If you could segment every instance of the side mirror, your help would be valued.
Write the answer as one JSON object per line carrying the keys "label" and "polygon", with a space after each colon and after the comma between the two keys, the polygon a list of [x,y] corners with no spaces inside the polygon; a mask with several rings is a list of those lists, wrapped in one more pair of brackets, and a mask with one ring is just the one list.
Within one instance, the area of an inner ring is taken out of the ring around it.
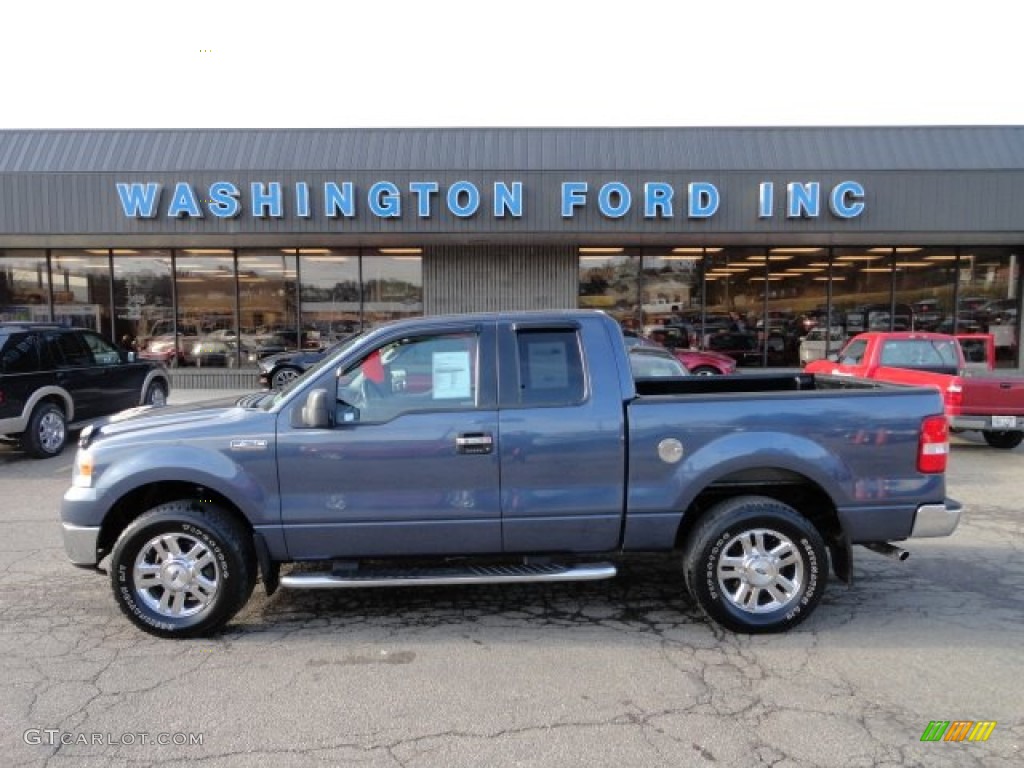
{"label": "side mirror", "polygon": [[303,405],[294,409],[292,413],[292,420],[291,427],[296,428],[316,428],[320,429],[327,428],[330,424],[330,420],[328,404],[328,391],[324,389],[315,389],[309,392]]}

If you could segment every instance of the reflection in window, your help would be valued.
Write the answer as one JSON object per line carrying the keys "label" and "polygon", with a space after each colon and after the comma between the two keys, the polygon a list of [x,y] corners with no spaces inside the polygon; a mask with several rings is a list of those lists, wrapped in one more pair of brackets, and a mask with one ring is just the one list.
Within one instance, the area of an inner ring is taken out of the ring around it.
{"label": "reflection in window", "polygon": [[54,250],[51,255],[51,273],[53,285],[54,309],[54,321],[67,326],[87,328],[107,335],[111,334],[109,252],[104,249],[89,250]]}
{"label": "reflection in window", "polygon": [[235,280],[233,251],[226,249],[185,249],[177,253],[175,278],[178,302],[179,363],[210,367],[232,367],[239,363],[238,330],[235,326]]}
{"label": "reflection in window", "polygon": [[367,328],[391,320],[421,315],[423,311],[422,290],[422,257],[420,248],[383,248],[379,249],[364,249],[362,256],[363,301],[364,323]]}
{"label": "reflection in window", "polygon": [[50,286],[45,251],[39,250],[0,250],[0,321],[51,321],[49,305]]}
{"label": "reflection in window", "polygon": [[357,249],[299,248],[302,305],[301,310],[303,325],[316,333],[321,344],[328,345],[359,331],[361,327],[361,310],[359,256]]}
{"label": "reflection in window", "polygon": [[284,351],[319,345],[308,333],[300,333],[298,326],[296,253],[294,249],[239,250],[238,270],[240,325],[239,343],[242,364],[255,365],[261,357]]}
{"label": "reflection in window", "polygon": [[639,280],[640,264],[639,249],[628,249],[617,247],[580,247],[579,252],[579,284],[578,307],[603,310],[612,316],[626,329],[642,330],[643,320],[639,298]]}
{"label": "reflection in window", "polygon": [[115,339],[123,348],[137,351],[146,350],[154,338],[162,334],[170,334],[173,320],[173,304],[171,280],[171,255],[169,250],[150,250],[114,249],[113,254],[115,318]]}
{"label": "reflection in window", "polygon": [[1018,330],[1022,298],[1016,293],[1020,282],[1020,256],[1006,249],[992,248],[961,249],[958,267],[958,310],[956,314],[956,326],[959,333],[977,331],[993,334],[997,366],[1011,367],[1016,365],[1019,352]]}

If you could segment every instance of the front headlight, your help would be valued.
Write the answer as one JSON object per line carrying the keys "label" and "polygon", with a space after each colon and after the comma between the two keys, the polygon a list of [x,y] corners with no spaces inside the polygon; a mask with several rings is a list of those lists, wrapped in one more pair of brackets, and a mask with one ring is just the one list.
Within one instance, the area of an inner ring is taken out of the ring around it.
{"label": "front headlight", "polygon": [[86,449],[79,449],[76,454],[73,470],[72,485],[76,487],[88,488],[92,487],[94,466],[93,457],[90,451]]}

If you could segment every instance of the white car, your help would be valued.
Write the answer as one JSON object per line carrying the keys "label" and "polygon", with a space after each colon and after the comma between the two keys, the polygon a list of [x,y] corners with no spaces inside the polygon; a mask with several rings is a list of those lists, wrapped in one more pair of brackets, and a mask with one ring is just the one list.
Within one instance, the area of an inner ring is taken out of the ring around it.
{"label": "white car", "polygon": [[[824,359],[826,355],[826,332],[824,327],[815,327],[810,330],[800,343],[799,352],[800,365],[804,366],[815,360]],[[846,336],[843,328],[839,326],[834,326],[829,329],[827,341],[828,352],[837,352],[846,340]]]}

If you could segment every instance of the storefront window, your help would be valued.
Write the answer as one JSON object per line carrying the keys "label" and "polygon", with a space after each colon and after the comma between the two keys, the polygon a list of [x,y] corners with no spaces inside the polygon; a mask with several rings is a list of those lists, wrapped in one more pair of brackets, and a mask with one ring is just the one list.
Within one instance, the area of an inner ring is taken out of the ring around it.
{"label": "storefront window", "polygon": [[51,272],[54,302],[54,321],[63,325],[90,329],[109,337],[112,333],[110,305],[110,270],[108,250],[54,250],[51,254]]}
{"label": "storefront window", "polygon": [[767,331],[762,320],[758,320],[758,332],[766,347],[768,365],[794,366],[800,364],[800,346],[811,329],[820,327],[823,332],[814,334],[825,343],[821,346],[822,357],[830,344],[835,347],[841,332],[823,333],[825,326],[835,326],[835,319],[830,324],[827,311],[829,278],[828,249],[812,247],[780,247],[769,250],[770,266],[767,319]]}
{"label": "storefront window", "polygon": [[359,256],[358,249],[299,248],[301,284],[302,322],[304,327],[311,329],[310,333],[316,333],[321,344],[327,345],[359,331],[361,327],[361,310]]}
{"label": "storefront window", "polygon": [[226,249],[184,249],[177,252],[175,280],[178,304],[179,364],[196,365],[202,367],[234,367],[241,362],[238,330],[235,323],[235,297],[236,287],[233,252]]}
{"label": "storefront window", "polygon": [[616,319],[623,328],[641,331],[645,320],[639,298],[640,249],[629,249],[617,247],[580,247],[579,252],[579,286],[578,307],[603,310]]}
{"label": "storefront window", "polygon": [[706,302],[705,311],[700,319],[703,324],[701,331],[701,347],[732,355],[740,364],[751,364],[758,360],[758,323],[762,318],[767,287],[783,280],[774,274],[775,262],[768,262],[765,248],[715,248],[707,250],[704,263]]}
{"label": "storefront window", "polygon": [[845,336],[849,337],[865,331],[885,331],[909,325],[911,318],[907,312],[897,312],[897,318],[892,318],[892,291],[894,272],[893,262],[895,254],[892,248],[875,247],[871,248],[838,248],[833,250],[832,271],[833,305],[836,320],[843,326]]}
{"label": "storefront window", "polygon": [[122,347],[139,351],[146,349],[155,337],[172,332],[173,316],[173,300],[171,282],[171,255],[169,250],[115,249],[113,253],[115,320],[115,339]]}
{"label": "storefront window", "polygon": [[298,327],[296,250],[292,249],[242,249],[238,255],[238,282],[240,329],[239,342],[242,364],[254,365],[263,356],[310,345],[309,334],[301,335]]}
{"label": "storefront window", "polygon": [[0,250],[0,321],[51,321],[49,304],[50,287],[45,250]]}
{"label": "storefront window", "polygon": [[1016,366],[1019,349],[1018,336],[1021,298],[1018,294],[1020,283],[1020,256],[1008,249],[990,248],[963,248],[958,263],[958,311],[956,317],[957,333],[982,332],[992,334],[995,342],[997,363],[1001,366]]}
{"label": "storefront window", "polygon": [[382,248],[378,249],[362,249],[363,317],[364,327],[371,327],[390,320],[423,315],[422,248]]}

